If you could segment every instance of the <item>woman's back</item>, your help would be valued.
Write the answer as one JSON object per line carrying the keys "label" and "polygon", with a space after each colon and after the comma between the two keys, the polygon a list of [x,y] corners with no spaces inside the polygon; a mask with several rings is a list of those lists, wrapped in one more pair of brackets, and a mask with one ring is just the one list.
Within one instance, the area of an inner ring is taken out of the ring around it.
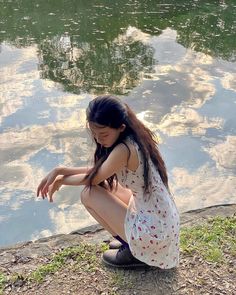
{"label": "woman's back", "polygon": [[[179,228],[179,215],[173,199],[172,197],[163,183],[156,166],[149,160],[150,187],[149,192],[145,192],[144,188],[143,165],[142,154],[137,144],[131,139],[127,139],[127,146],[133,145],[136,149],[139,161],[139,164],[136,170],[132,171],[126,167],[118,173],[118,180],[121,185],[132,190],[133,195],[130,199],[127,212],[125,226],[125,230],[132,253],[138,258],[141,259],[150,265],[154,265],[166,268],[176,266],[178,261]],[[143,250],[148,249],[148,252]]]}

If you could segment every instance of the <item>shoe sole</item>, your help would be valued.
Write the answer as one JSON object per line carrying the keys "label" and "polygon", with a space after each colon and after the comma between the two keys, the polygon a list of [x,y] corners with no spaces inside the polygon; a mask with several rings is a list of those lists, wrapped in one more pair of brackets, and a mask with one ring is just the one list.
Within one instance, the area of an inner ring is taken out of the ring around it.
{"label": "shoe sole", "polygon": [[144,263],[140,263],[124,264],[122,265],[121,263],[120,265],[109,263],[111,262],[108,262],[102,258],[102,262],[107,266],[115,268],[130,269],[137,269],[137,268],[139,269],[150,268],[151,266]]}

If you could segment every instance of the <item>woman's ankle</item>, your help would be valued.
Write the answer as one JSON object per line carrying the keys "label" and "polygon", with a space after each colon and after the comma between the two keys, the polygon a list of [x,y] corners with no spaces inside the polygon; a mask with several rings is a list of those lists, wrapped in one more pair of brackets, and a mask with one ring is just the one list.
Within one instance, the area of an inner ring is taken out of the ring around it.
{"label": "woman's ankle", "polygon": [[113,237],[118,240],[122,245],[129,248],[129,244],[125,241],[119,236],[118,235]]}

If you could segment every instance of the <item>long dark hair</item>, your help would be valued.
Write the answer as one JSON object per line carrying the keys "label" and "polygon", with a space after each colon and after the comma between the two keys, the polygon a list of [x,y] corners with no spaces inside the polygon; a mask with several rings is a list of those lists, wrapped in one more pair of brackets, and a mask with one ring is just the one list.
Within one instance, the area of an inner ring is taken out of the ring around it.
{"label": "long dark hair", "polygon": [[[126,103],[124,103],[116,97],[108,95],[103,96],[98,96],[90,102],[86,111],[87,122],[92,122],[101,125],[117,129],[124,123],[126,126],[125,131],[121,132],[117,141],[110,148],[106,148],[101,145],[94,139],[96,143],[96,148],[94,156],[94,166],[86,177],[89,181],[89,185],[91,188],[92,181],[101,165],[107,158],[115,146],[120,143],[126,144],[130,154],[129,148],[125,142],[126,137],[131,137],[138,145],[142,153],[144,164],[144,188],[145,192],[149,192],[149,165],[148,160],[150,159],[157,168],[163,182],[168,190],[168,178],[165,165],[157,146],[157,142],[153,133],[137,118],[135,114]],[[114,185],[114,180],[117,180],[116,173],[107,179],[110,190]],[[104,182],[99,185],[105,186]]]}

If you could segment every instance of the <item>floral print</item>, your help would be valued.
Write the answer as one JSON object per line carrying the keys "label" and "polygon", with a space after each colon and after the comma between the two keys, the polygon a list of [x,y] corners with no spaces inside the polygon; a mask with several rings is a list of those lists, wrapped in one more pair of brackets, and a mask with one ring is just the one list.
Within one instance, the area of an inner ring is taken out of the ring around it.
{"label": "floral print", "polygon": [[144,186],[143,169],[142,156],[138,146],[133,140],[129,139],[130,141],[135,147],[139,156],[139,166],[136,171],[132,171],[126,168],[117,174],[120,184],[132,190],[133,195],[130,199],[125,221],[125,229],[126,237],[133,255],[138,259],[150,265],[159,267],[163,269],[169,269],[177,266],[179,261],[179,214],[173,198],[164,185],[157,169],[151,161],[149,161],[150,168],[150,174],[151,188],[148,194],[144,194]]}

